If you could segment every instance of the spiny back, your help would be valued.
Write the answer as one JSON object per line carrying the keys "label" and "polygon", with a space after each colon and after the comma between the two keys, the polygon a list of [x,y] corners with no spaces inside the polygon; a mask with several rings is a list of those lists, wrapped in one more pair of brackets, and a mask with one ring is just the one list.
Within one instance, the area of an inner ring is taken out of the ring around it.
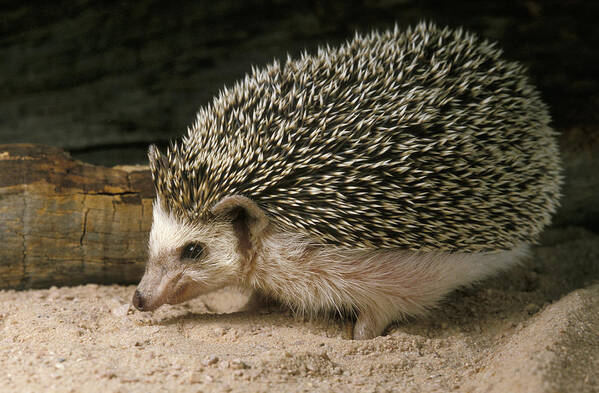
{"label": "spiny back", "polygon": [[256,69],[230,89],[225,89],[206,107],[199,110],[196,122],[181,142],[173,145],[162,159],[155,150],[150,159],[157,192],[168,209],[186,221],[199,222],[209,217],[209,208],[226,195],[242,194],[256,201],[277,224],[305,233],[317,241],[353,248],[394,247],[413,250],[486,251],[513,248],[517,243],[534,241],[557,207],[561,180],[559,154],[547,109],[519,64],[501,59],[501,52],[491,44],[461,30],[440,29],[431,24],[422,23],[411,29],[358,36],[339,48],[318,49],[318,53]]}

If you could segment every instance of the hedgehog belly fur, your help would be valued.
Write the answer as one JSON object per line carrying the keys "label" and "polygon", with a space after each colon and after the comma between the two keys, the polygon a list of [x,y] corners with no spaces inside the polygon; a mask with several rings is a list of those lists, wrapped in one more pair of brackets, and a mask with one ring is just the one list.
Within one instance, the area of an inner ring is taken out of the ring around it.
{"label": "hedgehog belly fur", "polygon": [[246,277],[244,284],[284,303],[300,314],[334,310],[342,314],[355,314],[358,318],[353,332],[356,339],[366,339],[381,335],[390,322],[406,317],[422,315],[437,304],[446,294],[459,287],[470,285],[517,264],[528,253],[529,245],[521,244],[509,251],[471,253],[417,252],[398,250],[354,250],[328,246],[315,246],[299,233],[277,232],[264,239],[250,276]]}

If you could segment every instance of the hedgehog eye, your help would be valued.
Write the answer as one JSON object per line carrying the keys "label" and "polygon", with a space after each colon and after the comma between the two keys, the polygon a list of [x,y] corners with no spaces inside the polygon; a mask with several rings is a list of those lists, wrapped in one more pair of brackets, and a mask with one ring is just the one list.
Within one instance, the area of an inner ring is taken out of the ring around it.
{"label": "hedgehog eye", "polygon": [[187,243],[183,248],[181,254],[181,259],[198,259],[202,256],[204,247],[201,243]]}

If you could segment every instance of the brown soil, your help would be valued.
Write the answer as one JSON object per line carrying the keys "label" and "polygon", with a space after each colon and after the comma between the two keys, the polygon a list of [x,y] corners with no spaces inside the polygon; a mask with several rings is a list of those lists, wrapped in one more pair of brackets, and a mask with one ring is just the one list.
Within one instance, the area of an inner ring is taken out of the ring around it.
{"label": "brown soil", "polygon": [[299,320],[280,308],[240,311],[248,297],[232,289],[224,290],[181,305],[163,307],[152,313],[135,312],[129,304],[134,287],[91,285],[40,290],[0,292],[0,391],[13,392],[267,392],[523,392],[599,392],[599,235],[576,228],[549,231],[531,259],[507,274],[453,294],[426,319],[406,321],[390,327],[386,336],[367,341],[348,341],[349,323],[340,319]]}

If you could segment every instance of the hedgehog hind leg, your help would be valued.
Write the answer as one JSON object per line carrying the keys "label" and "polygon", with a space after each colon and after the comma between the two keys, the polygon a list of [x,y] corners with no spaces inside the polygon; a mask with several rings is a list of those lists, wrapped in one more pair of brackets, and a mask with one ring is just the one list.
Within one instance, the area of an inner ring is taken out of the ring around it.
{"label": "hedgehog hind leg", "polygon": [[366,308],[361,310],[358,315],[353,330],[353,340],[363,340],[375,338],[383,334],[385,330],[393,321],[397,319],[397,312],[386,312],[380,307],[372,307],[370,308]]}
{"label": "hedgehog hind leg", "polygon": [[393,322],[405,320],[408,316],[418,316],[425,315],[429,308],[439,299],[431,299],[428,304],[421,300],[411,299],[410,296],[380,296],[368,306],[361,305],[353,330],[353,339],[358,340],[371,339],[382,335]]}
{"label": "hedgehog hind leg", "polygon": [[358,316],[354,326],[353,339],[369,339],[381,335],[390,324],[410,316],[423,316],[450,292],[460,287],[471,285],[507,269],[520,262],[522,258],[528,254],[528,245],[523,244],[511,250],[492,253],[460,253],[454,254],[434,253],[388,253],[376,259],[381,264],[386,266],[384,270],[389,274],[380,277],[374,276],[370,277],[369,284],[376,283],[353,304],[359,305],[357,312]]}

